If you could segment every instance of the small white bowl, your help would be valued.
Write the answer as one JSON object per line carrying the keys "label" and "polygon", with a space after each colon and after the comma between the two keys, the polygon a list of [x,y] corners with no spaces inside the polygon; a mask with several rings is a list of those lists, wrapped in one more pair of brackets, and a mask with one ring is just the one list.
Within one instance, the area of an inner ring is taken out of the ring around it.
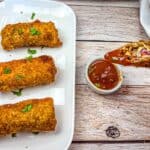
{"label": "small white bowl", "polygon": [[86,66],[86,73],[85,71],[86,80],[90,88],[94,91],[99,94],[108,95],[106,94],[111,94],[115,92],[121,87],[123,80],[123,76],[121,70],[120,72],[120,67],[118,65],[114,64],[113,64],[118,72],[119,78],[119,82],[118,83],[114,88],[106,90],[105,89],[101,89],[97,87],[93,84],[89,78],[88,73],[89,67],[94,61],[99,60],[105,60],[101,58],[97,58],[95,59],[90,60]]}

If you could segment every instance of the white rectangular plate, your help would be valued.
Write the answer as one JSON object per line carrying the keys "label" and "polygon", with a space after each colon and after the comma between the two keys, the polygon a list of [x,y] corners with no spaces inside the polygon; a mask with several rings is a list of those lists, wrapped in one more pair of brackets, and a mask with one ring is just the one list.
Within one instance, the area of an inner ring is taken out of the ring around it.
{"label": "white rectangular plate", "polygon": [[[58,121],[56,131],[47,133],[41,133],[37,135],[33,135],[32,133],[21,133],[17,134],[17,137],[13,138],[10,135],[0,139],[0,149],[5,150],[15,149],[16,150],[63,150],[68,148],[72,140],[73,133],[74,127],[74,108],[75,76],[75,48],[76,26],[76,20],[75,15],[71,8],[62,3],[53,1],[43,0],[16,0],[14,1],[10,0],[6,0],[0,3],[0,30],[7,24],[21,22],[31,22],[31,16],[33,11],[36,15],[34,20],[38,19],[42,21],[53,21],[58,29],[60,38],[63,42],[63,46],[59,48],[35,48],[37,52],[36,56],[44,55],[44,54],[53,56],[58,70],[56,82],[50,85],[42,86],[31,88],[24,89],[20,98],[12,94],[13,93],[0,94],[0,104],[13,103],[27,99],[34,98],[53,97],[55,101],[56,116]],[[0,61],[7,61],[11,60],[24,58],[28,56],[27,48],[20,48],[13,51],[8,52],[2,49],[0,45]]]}

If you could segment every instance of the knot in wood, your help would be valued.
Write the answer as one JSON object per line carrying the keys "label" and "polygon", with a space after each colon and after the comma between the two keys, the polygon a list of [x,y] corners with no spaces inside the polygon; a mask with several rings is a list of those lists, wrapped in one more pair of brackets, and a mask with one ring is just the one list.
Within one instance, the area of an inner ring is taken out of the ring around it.
{"label": "knot in wood", "polygon": [[109,137],[114,138],[118,138],[120,136],[120,132],[117,127],[111,126],[109,126],[106,130],[106,135]]}

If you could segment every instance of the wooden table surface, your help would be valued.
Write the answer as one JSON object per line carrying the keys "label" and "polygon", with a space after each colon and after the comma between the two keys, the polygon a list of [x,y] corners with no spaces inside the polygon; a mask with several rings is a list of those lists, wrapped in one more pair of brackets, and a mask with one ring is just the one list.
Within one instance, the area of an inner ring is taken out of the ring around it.
{"label": "wooden table surface", "polygon": [[[150,78],[150,68],[145,68],[123,67],[122,68],[125,77],[122,88],[115,94],[105,96],[96,94],[88,87],[84,77],[85,66],[89,59],[96,56],[102,56],[107,52],[120,46],[128,42],[143,39],[148,39],[143,29],[140,24],[139,17],[139,2],[136,0],[117,0],[108,1],[92,0],[94,1],[86,0],[62,0],[67,4],[75,11],[77,18],[77,41],[76,82],[76,107],[75,130],[73,142],[69,150],[142,150],[150,150]],[[116,138],[108,137],[106,134],[106,129],[111,126],[115,127],[120,131],[120,136]]]}

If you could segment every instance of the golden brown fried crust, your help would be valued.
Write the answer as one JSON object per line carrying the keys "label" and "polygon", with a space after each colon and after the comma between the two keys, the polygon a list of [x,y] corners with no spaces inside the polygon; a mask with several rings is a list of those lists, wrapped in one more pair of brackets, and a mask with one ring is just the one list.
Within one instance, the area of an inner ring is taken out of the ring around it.
{"label": "golden brown fried crust", "polygon": [[[14,104],[9,104],[0,106],[0,135],[5,135],[15,133],[22,131],[34,132],[47,131],[54,131],[57,123],[55,116],[55,112],[54,108],[53,99],[51,98],[44,98],[42,99],[33,99],[27,100]],[[33,107],[28,110],[30,111],[24,111],[25,108],[30,105],[31,106]]]}
{"label": "golden brown fried crust", "polygon": [[[115,50],[109,52],[105,54],[105,59],[106,59],[114,63],[116,63],[128,66],[129,65],[139,67],[150,67],[150,40],[143,40],[136,42],[132,42],[125,45]],[[145,50],[145,56],[144,53],[142,53],[142,50]],[[147,51],[147,55],[146,53]]]}
{"label": "golden brown fried crust", "polygon": [[[58,47],[62,45],[62,43],[59,38],[58,36],[58,32],[53,22],[41,22],[38,20],[35,21],[30,23],[25,23],[9,24],[4,27],[1,32],[2,38],[1,44],[2,44],[3,49],[8,50],[12,50],[16,48],[23,47],[34,46],[53,47]],[[34,32],[38,31],[37,32],[37,33]]]}
{"label": "golden brown fried crust", "polygon": [[[10,61],[8,62],[1,62],[0,65],[0,91],[2,92],[6,92],[24,88],[29,87],[31,87],[39,85],[49,84],[55,80],[55,76],[57,71],[53,60],[52,57],[44,55],[43,56],[32,58],[32,60],[23,59]],[[9,73],[5,72],[8,68],[10,71]]]}

